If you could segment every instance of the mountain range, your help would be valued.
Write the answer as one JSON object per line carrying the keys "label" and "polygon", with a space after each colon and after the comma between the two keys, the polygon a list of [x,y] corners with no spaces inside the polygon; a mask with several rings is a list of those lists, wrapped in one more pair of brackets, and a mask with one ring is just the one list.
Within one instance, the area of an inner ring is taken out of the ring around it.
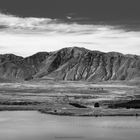
{"label": "mountain range", "polygon": [[17,56],[13,54],[8,54],[0,55],[0,79],[19,80],[29,80],[38,78],[45,79],[65,80],[80,81],[78,80],[87,81],[97,81],[120,80],[128,80],[139,79],[140,77],[140,56],[134,55],[126,55],[119,53],[115,52],[103,53],[105,52],[96,51],[92,51],[84,48],[74,47],[70,47],[68,48],[64,48],[57,51],[51,52],[40,52],[28,57],[24,58],[20,56]]}

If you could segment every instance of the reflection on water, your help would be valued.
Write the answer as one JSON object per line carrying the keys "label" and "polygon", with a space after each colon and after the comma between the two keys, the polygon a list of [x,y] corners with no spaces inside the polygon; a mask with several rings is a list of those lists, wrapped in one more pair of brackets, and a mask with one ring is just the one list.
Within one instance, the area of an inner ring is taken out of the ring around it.
{"label": "reflection on water", "polygon": [[39,112],[31,111],[3,111],[5,112],[0,112],[0,140],[53,140],[58,139],[63,140],[61,139],[68,140],[82,140],[80,139],[87,140],[138,140],[140,136],[140,118],[130,117],[97,117],[99,118],[91,117],[78,117],[60,116],[41,114]]}

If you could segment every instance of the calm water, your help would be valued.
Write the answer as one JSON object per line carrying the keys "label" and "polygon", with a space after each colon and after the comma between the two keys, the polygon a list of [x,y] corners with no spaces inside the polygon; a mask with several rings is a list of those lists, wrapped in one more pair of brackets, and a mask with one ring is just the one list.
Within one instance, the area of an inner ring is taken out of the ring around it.
{"label": "calm water", "polygon": [[38,113],[40,112],[30,111],[3,111],[5,112],[0,112],[0,140],[56,140],[54,139],[63,140],[96,140],[139,140],[140,136],[140,118],[130,117],[100,117],[96,118],[92,117],[77,117],[59,116],[43,114]]}

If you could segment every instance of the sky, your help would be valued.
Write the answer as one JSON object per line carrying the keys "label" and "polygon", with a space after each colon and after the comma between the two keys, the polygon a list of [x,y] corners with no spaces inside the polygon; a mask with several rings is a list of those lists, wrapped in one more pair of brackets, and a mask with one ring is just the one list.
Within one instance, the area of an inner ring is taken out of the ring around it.
{"label": "sky", "polygon": [[11,53],[25,57],[41,51],[47,51],[45,52],[55,51],[67,47],[84,47],[91,50],[97,50],[105,52],[110,52],[114,51],[126,54],[133,54],[140,55],[140,15],[139,0],[0,0],[0,54]]}

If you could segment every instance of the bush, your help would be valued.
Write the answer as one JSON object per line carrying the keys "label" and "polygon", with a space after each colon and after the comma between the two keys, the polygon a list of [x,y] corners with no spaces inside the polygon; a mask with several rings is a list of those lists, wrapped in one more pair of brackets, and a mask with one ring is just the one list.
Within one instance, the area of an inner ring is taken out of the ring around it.
{"label": "bush", "polygon": [[100,106],[98,102],[97,101],[94,105],[94,107],[99,107]]}

